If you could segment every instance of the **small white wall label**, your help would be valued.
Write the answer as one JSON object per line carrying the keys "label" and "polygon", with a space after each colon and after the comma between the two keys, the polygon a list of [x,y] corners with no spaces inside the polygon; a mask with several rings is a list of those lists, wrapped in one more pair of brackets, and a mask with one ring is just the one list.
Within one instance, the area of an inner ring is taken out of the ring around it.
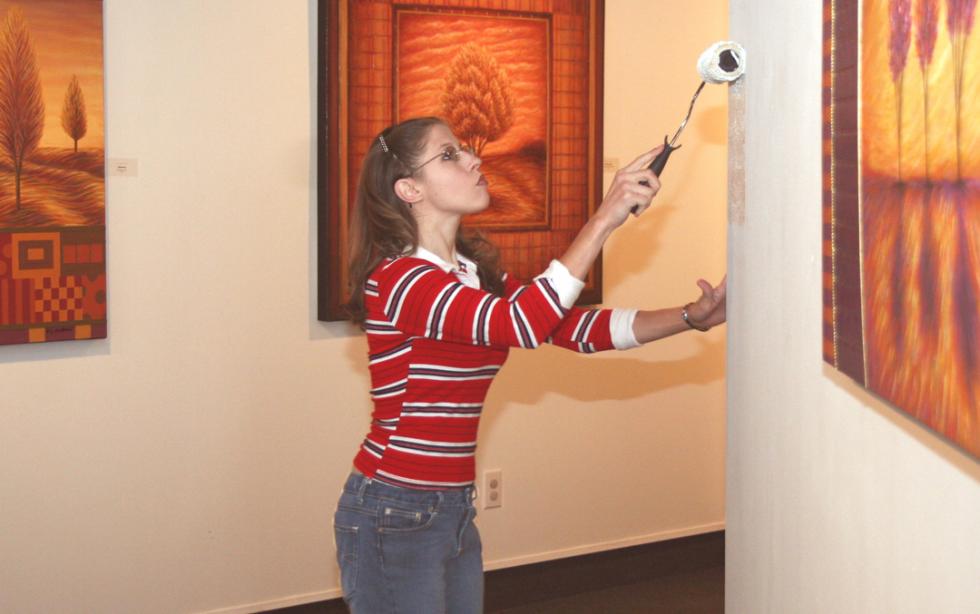
{"label": "small white wall label", "polygon": [[110,158],[108,164],[108,174],[111,176],[119,176],[134,177],[138,176],[138,160],[126,158]]}

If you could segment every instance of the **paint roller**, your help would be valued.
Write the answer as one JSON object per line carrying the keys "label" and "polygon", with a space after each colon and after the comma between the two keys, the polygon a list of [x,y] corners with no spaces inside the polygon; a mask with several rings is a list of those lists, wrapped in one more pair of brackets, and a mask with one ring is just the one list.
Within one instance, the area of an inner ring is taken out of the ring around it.
{"label": "paint roller", "polygon": [[[707,83],[717,84],[734,82],[744,74],[746,63],[746,53],[743,47],[734,41],[719,41],[707,48],[700,56],[697,63],[697,69],[702,79],[691,100],[687,114],[669,141],[665,134],[664,141],[664,149],[648,166],[659,178],[672,152],[682,146],[676,144],[677,140],[690,119],[695,103],[701,91]],[[635,213],[638,207],[634,206],[631,210]],[[644,185],[648,184],[643,180]]]}

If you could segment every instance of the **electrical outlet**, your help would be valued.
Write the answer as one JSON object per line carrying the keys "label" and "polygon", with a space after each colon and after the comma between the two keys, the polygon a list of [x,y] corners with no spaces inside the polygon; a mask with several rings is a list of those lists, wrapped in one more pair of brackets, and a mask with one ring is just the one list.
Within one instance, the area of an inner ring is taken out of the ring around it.
{"label": "electrical outlet", "polygon": [[482,500],[483,498],[483,509],[502,507],[502,470],[496,469],[484,472]]}

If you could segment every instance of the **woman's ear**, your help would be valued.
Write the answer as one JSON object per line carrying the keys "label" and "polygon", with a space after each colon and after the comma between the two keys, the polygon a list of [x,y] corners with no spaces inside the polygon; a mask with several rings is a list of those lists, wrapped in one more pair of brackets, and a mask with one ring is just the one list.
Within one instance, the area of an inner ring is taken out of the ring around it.
{"label": "woman's ear", "polygon": [[410,205],[419,202],[422,198],[422,194],[412,177],[398,179],[394,185],[394,192],[400,199]]}

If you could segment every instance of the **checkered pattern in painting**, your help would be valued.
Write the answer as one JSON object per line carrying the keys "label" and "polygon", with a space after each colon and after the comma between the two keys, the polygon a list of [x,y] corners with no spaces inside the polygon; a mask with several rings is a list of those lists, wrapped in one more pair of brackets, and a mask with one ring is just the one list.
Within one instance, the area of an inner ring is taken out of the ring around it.
{"label": "checkered pattern in painting", "polygon": [[35,282],[33,307],[34,306],[35,321],[47,323],[77,321],[83,318],[82,304],[83,300],[83,288],[73,276],[61,279],[47,278]]}

